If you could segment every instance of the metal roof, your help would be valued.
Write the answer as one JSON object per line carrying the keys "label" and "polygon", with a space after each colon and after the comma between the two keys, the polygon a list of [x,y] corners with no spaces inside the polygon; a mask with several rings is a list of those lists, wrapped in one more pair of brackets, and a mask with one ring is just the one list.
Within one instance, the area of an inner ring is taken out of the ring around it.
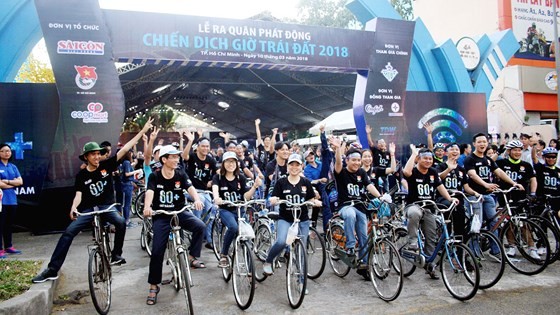
{"label": "metal roof", "polygon": [[[268,134],[267,129],[277,127],[281,131],[306,130],[335,112],[351,108],[354,94],[356,75],[349,73],[313,72],[282,70],[273,70],[238,68],[229,68],[220,66],[183,66],[176,63],[172,65],[153,64],[137,65],[132,64],[119,69],[121,83],[126,101],[126,117],[131,117],[159,104],[166,104],[200,118],[205,117],[207,122],[240,138],[254,136],[255,132],[254,119],[260,118],[263,135]],[[230,106],[226,109],[219,106],[218,102],[226,102]],[[159,92],[155,90],[164,87]]]}

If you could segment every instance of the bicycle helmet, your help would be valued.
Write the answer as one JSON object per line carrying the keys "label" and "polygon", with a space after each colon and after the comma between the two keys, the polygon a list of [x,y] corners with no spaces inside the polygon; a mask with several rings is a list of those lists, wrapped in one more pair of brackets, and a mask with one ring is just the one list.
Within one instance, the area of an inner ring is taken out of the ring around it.
{"label": "bicycle helmet", "polygon": [[543,149],[542,154],[543,156],[551,154],[557,155],[558,154],[558,150],[556,148],[552,147],[545,147],[547,148]]}
{"label": "bicycle helmet", "polygon": [[505,146],[507,150],[508,149],[519,148],[523,148],[523,145],[521,141],[517,140],[512,140]]}
{"label": "bicycle helmet", "polygon": [[443,143],[439,143],[439,142],[434,145],[434,150],[441,149],[445,149],[445,145]]}

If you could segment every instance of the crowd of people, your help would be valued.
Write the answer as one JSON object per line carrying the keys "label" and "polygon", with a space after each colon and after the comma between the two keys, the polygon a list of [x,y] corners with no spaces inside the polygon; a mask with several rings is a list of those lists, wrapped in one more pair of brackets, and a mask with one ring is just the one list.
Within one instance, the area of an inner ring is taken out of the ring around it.
{"label": "crowd of people", "polygon": [[[221,133],[225,147],[211,149],[211,141],[200,132],[181,130],[179,140],[166,145],[157,139],[159,130],[149,120],[141,131],[112,156],[106,148],[93,142],[86,144],[80,157],[86,163],[76,176],[75,195],[69,215],[73,221],[60,238],[47,268],[32,280],[36,283],[56,279],[75,235],[91,224],[91,217],[75,217],[75,211],[89,212],[95,207],[103,208],[117,201],[123,203],[122,213],[105,214],[103,218],[115,225],[116,233],[111,262],[121,264],[126,262],[122,255],[122,246],[130,214],[131,194],[135,176],[142,173],[146,183],[146,196],[143,215],[149,218],[158,209],[179,210],[188,202],[194,203],[194,211],[179,214],[181,227],[192,232],[189,257],[191,268],[207,268],[200,258],[202,247],[212,249],[211,230],[212,221],[218,210],[222,221],[228,228],[217,267],[228,268],[227,252],[238,230],[236,209],[223,203],[260,198],[267,199],[270,210],[279,211],[278,238],[270,250],[263,269],[268,276],[274,273],[272,262],[284,248],[288,229],[295,219],[289,205],[277,203],[282,199],[293,203],[312,201],[315,205],[311,214],[304,211],[299,214],[300,234],[306,236],[309,225],[316,225],[322,212],[322,230],[326,232],[328,222],[334,212],[338,212],[343,220],[346,239],[346,255],[365,258],[369,209],[358,201],[368,201],[375,198],[388,203],[392,202],[392,191],[407,192],[405,213],[408,221],[408,250],[418,250],[417,233],[420,225],[425,237],[425,251],[429,254],[433,251],[437,237],[435,218],[431,212],[417,206],[416,201],[431,199],[445,204],[456,203],[459,210],[452,213],[455,233],[466,235],[464,201],[451,195],[448,190],[459,190],[475,198],[483,196],[479,209],[484,220],[491,223],[496,212],[496,199],[492,192],[499,188],[516,186],[517,190],[511,198],[538,198],[546,194],[557,195],[560,188],[557,153],[558,140],[551,140],[548,145],[541,140],[526,134],[498,139],[482,133],[476,134],[470,143],[433,143],[432,126],[426,123],[427,144],[410,145],[410,150],[401,153],[402,168],[395,144],[372,138],[370,125],[366,127],[369,148],[365,149],[357,142],[346,143],[345,137],[327,136],[324,125],[320,129],[321,146],[302,147],[296,142],[280,141],[277,137],[278,129],[272,129],[272,134],[263,138],[259,118],[255,122],[257,140],[253,151],[246,141],[235,142],[228,133]],[[156,304],[162,275],[162,266],[171,217],[156,214],[153,218],[153,245],[149,268],[147,305]],[[4,201],[8,189],[21,184],[19,173],[12,172],[7,178],[4,173],[5,165],[0,166],[0,186],[4,191]],[[135,171],[131,149],[143,138],[143,160]],[[120,188],[114,187],[112,175],[117,171],[131,182],[121,181]],[[4,232],[4,249],[0,254],[17,252]],[[366,263],[362,262],[356,272],[368,278]],[[539,248],[531,247],[530,255],[539,259]],[[439,278],[433,268],[426,268],[430,278]],[[10,158],[0,149],[2,162]],[[507,254],[516,255],[513,247]],[[211,218],[205,222],[200,219],[206,216]]]}

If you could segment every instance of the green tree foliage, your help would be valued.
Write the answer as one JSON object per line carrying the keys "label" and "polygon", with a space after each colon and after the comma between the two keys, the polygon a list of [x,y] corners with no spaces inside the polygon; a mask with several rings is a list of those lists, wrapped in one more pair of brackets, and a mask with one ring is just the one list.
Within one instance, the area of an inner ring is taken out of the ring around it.
{"label": "green tree foliage", "polygon": [[54,75],[52,69],[48,65],[41,61],[32,53],[28,58],[22,65],[15,78],[15,82],[22,83],[54,83],[55,81]]}
{"label": "green tree foliage", "polygon": [[154,118],[153,125],[161,129],[161,131],[174,131],[177,118],[178,118],[179,114],[176,110],[166,105],[161,105],[154,107],[147,112],[143,114],[137,116],[131,119],[126,119],[123,125],[122,130],[124,132],[137,132],[141,130],[147,121],[150,117]]}
{"label": "green tree foliage", "polygon": [[352,13],[345,7],[347,0],[301,0],[297,6],[300,10],[298,22],[304,24],[309,25],[333,27],[344,28],[355,28],[359,23]]}
{"label": "green tree foliage", "polygon": [[[361,24],[349,10],[345,6],[348,0],[301,0],[298,5],[299,10],[300,8],[299,18],[296,22],[307,25],[311,25],[354,29],[361,28]],[[414,0],[388,0],[400,15],[406,20],[411,20],[414,18],[412,2]]]}
{"label": "green tree foliage", "polygon": [[414,17],[413,10],[412,0],[390,0],[391,4],[404,20],[413,20]]}

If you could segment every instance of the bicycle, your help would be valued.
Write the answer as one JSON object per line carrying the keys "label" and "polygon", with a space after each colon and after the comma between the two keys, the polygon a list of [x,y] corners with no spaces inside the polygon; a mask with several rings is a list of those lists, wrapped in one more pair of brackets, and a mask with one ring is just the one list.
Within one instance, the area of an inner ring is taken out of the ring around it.
{"label": "bicycle", "polygon": [[[456,239],[449,234],[443,213],[451,211],[456,207],[454,202],[448,208],[440,209],[434,201],[429,200],[413,202],[426,211],[425,207],[430,206],[434,208],[436,212],[436,221],[441,232],[433,253],[429,256],[424,251],[424,245],[422,233],[420,229],[417,236],[419,252],[406,250],[406,245],[399,247],[399,252],[404,260],[410,263],[404,266],[411,269],[402,269],[403,275],[407,277],[411,275],[417,267],[422,268],[427,267],[429,271],[436,269],[439,263],[440,270],[444,284],[449,293],[455,298],[462,301],[468,300],[474,297],[478,291],[480,280],[480,276],[478,264],[476,258],[468,246],[461,242],[460,237]],[[401,235],[400,238],[407,239],[408,235]]]}
{"label": "bicycle", "polygon": [[241,208],[251,205],[266,202],[263,200],[252,200],[242,203],[236,202],[224,201],[222,205],[227,205],[236,207],[238,220],[239,231],[234,243],[230,249],[233,249],[228,256],[229,267],[223,269],[233,276],[233,291],[236,302],[239,308],[243,310],[247,309],[251,304],[254,296],[255,284],[255,271],[252,253],[252,241],[255,237],[253,229],[245,220],[241,215]]}
{"label": "bicycle", "polygon": [[[492,233],[484,229],[480,229],[478,233],[470,232],[465,240],[465,244],[470,248],[477,259],[480,273],[480,278],[479,289],[487,289],[497,284],[503,275],[505,268],[505,256],[504,249],[500,240]],[[458,195],[462,196],[465,202],[468,220],[467,227],[471,227],[474,219],[475,215],[480,216],[481,214],[474,214],[472,209],[473,205],[478,204],[483,200],[482,194],[476,199],[472,200],[467,195],[460,191],[450,189],[449,193],[453,195]]]}
{"label": "bicycle", "polygon": [[[329,228],[326,235],[327,241],[329,262],[335,274],[340,277],[345,277],[351,269],[356,269],[360,268],[362,260],[367,258],[367,268],[369,277],[379,298],[387,302],[395,300],[400,294],[402,290],[403,282],[402,265],[399,253],[395,245],[391,241],[392,236],[383,229],[385,219],[380,220],[377,215],[378,210],[385,203],[381,202],[379,206],[372,211],[368,226],[367,250],[359,258],[355,255],[349,256],[346,252],[346,238],[344,234],[343,220],[337,212],[329,222]],[[353,206],[359,203],[363,204],[367,206],[371,202],[354,201],[348,204]]]}
{"label": "bicycle", "polygon": [[[505,202],[503,207],[498,207],[495,215],[492,220],[496,219],[496,223],[487,229],[492,233],[497,233],[499,229],[499,237],[506,251],[505,260],[515,270],[520,273],[527,275],[534,275],[540,273],[547,267],[551,252],[549,243],[545,233],[537,224],[529,219],[527,213],[523,212],[523,208],[518,208],[513,212],[506,195],[516,188],[512,187],[507,190],[496,189],[493,194],[501,194]],[[544,249],[544,253],[538,259],[531,257],[529,251],[540,241]],[[521,255],[507,255],[510,249],[519,251]]]}
{"label": "bicycle", "polygon": [[108,313],[111,305],[111,290],[112,274],[110,261],[111,257],[110,225],[103,225],[100,218],[101,214],[117,211],[118,203],[114,203],[104,210],[99,210],[99,207],[94,207],[94,211],[85,213],[75,212],[79,216],[94,216],[93,224],[94,230],[94,243],[88,246],[89,255],[88,266],[88,279],[90,292],[95,309],[100,314],[104,315]]}
{"label": "bicycle", "polygon": [[[295,219],[288,232],[286,243],[289,247],[289,252],[287,253],[286,274],[286,285],[288,300],[290,305],[294,310],[300,307],[304,299],[307,288],[307,257],[306,250],[300,235],[299,234],[299,217],[303,206],[311,207],[315,204],[311,201],[307,201],[299,203],[295,203],[285,200],[279,200],[277,204],[278,205],[284,204],[291,208],[291,210]],[[297,231],[293,234],[290,233],[290,230]],[[273,265],[279,266],[276,261]],[[267,274],[262,274],[265,279]]]}
{"label": "bicycle", "polygon": [[[524,206],[528,207],[529,211],[529,220],[533,221],[539,225],[547,235],[551,252],[549,260],[549,264],[554,262],[560,258],[560,226],[555,212],[552,208],[550,202],[553,199],[560,198],[560,196],[545,195],[542,204],[530,204],[527,202]],[[542,251],[542,244],[537,244]]]}
{"label": "bicycle", "polygon": [[176,211],[160,210],[154,210],[152,214],[157,215],[162,214],[172,216],[171,223],[171,229],[167,246],[167,265],[170,265],[173,277],[172,280],[176,291],[183,290],[188,310],[188,314],[193,314],[193,306],[190,288],[193,286],[188,257],[188,249],[181,236],[181,227],[179,221],[178,214],[179,214],[185,211],[191,211],[193,207],[190,203],[181,209]]}

